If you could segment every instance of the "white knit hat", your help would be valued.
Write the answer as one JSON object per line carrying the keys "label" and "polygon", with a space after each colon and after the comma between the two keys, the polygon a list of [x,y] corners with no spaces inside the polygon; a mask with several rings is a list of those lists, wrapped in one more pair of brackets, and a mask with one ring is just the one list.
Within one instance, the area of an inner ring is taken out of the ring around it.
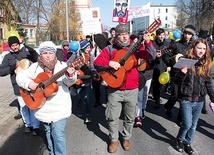
{"label": "white knit hat", "polygon": [[44,42],[40,44],[39,49],[40,55],[44,52],[54,52],[52,53],[56,54],[57,49],[55,44],[51,41],[44,41]]}

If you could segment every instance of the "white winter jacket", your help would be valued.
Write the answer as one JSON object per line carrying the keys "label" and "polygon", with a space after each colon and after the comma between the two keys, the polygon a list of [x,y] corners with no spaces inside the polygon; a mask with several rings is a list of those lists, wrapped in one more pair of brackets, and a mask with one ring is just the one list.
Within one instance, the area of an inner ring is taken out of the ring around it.
{"label": "white winter jacket", "polygon": [[[67,118],[71,115],[71,107],[72,103],[69,91],[68,86],[73,84],[76,82],[77,76],[75,72],[75,75],[71,78],[69,78],[65,75],[57,79],[58,87],[58,91],[50,97],[48,97],[46,103],[40,108],[36,110],[35,111],[35,117],[39,120],[46,123],[56,122],[62,119]],[[33,64],[29,67],[29,68],[17,74],[16,79],[19,86],[27,90],[29,90],[28,86],[32,80],[36,78],[39,73],[44,72],[42,68],[39,66],[37,62]],[[66,67],[68,65],[64,62],[62,62],[58,61],[56,65],[54,70],[54,74],[60,71]]]}

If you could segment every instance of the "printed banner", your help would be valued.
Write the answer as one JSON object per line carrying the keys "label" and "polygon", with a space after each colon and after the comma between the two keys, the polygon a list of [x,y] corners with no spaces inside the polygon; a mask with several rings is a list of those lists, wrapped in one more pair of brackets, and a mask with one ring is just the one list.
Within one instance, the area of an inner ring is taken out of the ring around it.
{"label": "printed banner", "polygon": [[150,2],[145,5],[141,6],[137,6],[131,7],[129,9],[129,13],[128,11],[129,14],[128,16],[129,18],[130,21],[131,19],[145,16],[149,16],[150,12]]}
{"label": "printed banner", "polygon": [[130,4],[130,0],[114,0],[114,4],[113,8],[114,6],[112,17],[112,21],[114,22],[127,23],[128,21],[129,8]]}
{"label": "printed banner", "polygon": [[96,7],[94,8],[81,9],[80,15],[81,14],[82,25],[82,29],[83,35],[88,35],[93,34],[102,33],[102,27],[100,19],[100,11],[99,7]]}

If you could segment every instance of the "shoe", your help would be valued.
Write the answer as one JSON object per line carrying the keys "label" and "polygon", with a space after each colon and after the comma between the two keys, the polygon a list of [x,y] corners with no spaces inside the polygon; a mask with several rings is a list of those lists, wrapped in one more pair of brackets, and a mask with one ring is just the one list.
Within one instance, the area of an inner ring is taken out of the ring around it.
{"label": "shoe", "polygon": [[142,127],[142,118],[141,117],[137,117],[135,118],[135,122],[134,126],[138,127]]}
{"label": "shoe", "polygon": [[184,150],[184,141],[177,140],[176,144],[176,148],[178,152],[183,152]]}
{"label": "shoe", "polygon": [[86,116],[85,121],[85,123],[91,123],[91,117],[90,116]]}
{"label": "shoe", "polygon": [[187,154],[192,155],[194,151],[193,150],[190,144],[184,144],[184,149]]}
{"label": "shoe", "polygon": [[14,116],[14,119],[17,120],[22,118],[22,115],[20,114],[16,114],[18,115]]}
{"label": "shoe", "polygon": [[169,110],[165,109],[165,113],[168,118],[172,118],[172,115],[171,110]]}
{"label": "shoe", "polygon": [[142,120],[145,119],[145,115],[143,114],[141,117]]}
{"label": "shoe", "polygon": [[37,128],[33,129],[33,134],[32,132],[33,136],[38,136],[39,134],[39,130],[40,129]]}
{"label": "shoe", "polygon": [[118,150],[117,149],[119,142],[117,141],[113,142],[112,141],[108,148],[109,153],[114,153]]}
{"label": "shoe", "polygon": [[82,117],[82,113],[80,109],[77,110],[77,115],[78,117]]}
{"label": "shoe", "polygon": [[32,128],[30,127],[25,127],[25,131],[24,129],[25,133],[30,133],[32,130]]}
{"label": "shoe", "polygon": [[208,111],[206,109],[202,109],[201,113],[204,114],[208,114]]}
{"label": "shoe", "polygon": [[130,151],[131,149],[131,145],[129,140],[123,140],[123,141],[122,145],[124,150],[126,151]]}

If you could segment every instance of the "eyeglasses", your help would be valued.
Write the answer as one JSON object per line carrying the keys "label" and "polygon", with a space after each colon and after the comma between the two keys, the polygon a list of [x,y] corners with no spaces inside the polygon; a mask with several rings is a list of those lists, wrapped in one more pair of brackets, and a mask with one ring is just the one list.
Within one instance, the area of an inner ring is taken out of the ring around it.
{"label": "eyeglasses", "polygon": [[68,46],[70,45],[63,45],[63,47]]}

